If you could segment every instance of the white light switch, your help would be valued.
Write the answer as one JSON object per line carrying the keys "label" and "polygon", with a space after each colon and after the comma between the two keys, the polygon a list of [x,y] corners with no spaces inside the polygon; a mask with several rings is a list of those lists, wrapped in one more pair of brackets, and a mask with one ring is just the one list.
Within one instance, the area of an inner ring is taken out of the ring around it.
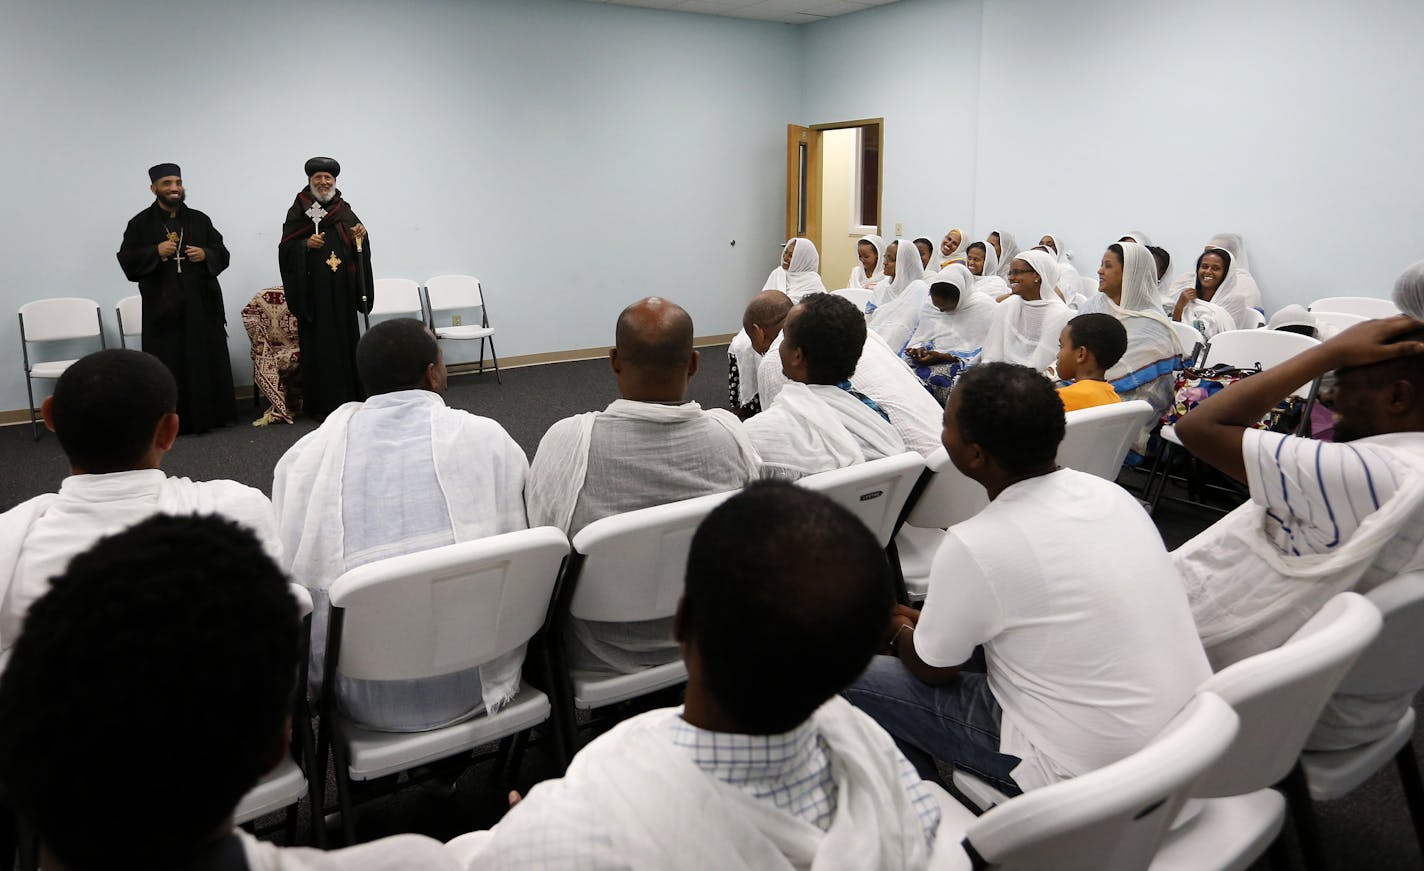
{"label": "white light switch", "polygon": [[903,222],[895,222],[895,235],[898,237],[903,235]]}

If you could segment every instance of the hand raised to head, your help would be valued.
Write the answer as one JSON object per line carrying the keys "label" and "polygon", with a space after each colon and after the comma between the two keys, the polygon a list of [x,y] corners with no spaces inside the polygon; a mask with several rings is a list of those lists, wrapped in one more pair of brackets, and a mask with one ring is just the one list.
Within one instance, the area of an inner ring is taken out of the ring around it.
{"label": "hand raised to head", "polygon": [[1424,332],[1424,322],[1405,315],[1366,321],[1352,326],[1325,342],[1323,346],[1332,352],[1337,366],[1344,367],[1365,366],[1395,358],[1424,354],[1424,341],[1416,340],[1399,341],[1400,337],[1411,333]]}

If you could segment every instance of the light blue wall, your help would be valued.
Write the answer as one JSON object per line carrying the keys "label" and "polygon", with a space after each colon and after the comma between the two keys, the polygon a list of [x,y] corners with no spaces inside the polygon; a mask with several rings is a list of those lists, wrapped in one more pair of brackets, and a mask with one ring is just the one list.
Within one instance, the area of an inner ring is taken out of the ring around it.
{"label": "light blue wall", "polygon": [[[1001,224],[1025,241],[1053,231],[1065,235],[1083,274],[1093,274],[1103,247],[1132,227],[1147,232],[1174,254],[1174,272],[1188,267],[1209,235],[1226,230],[1243,233],[1267,310],[1332,294],[1388,295],[1395,275],[1424,254],[1424,177],[1418,158],[1424,138],[1424,114],[1413,109],[1424,89],[1424,56],[1417,51],[1417,35],[1424,32],[1424,5],[1415,0],[1369,0],[1348,9],[1320,1],[1157,0],[906,0],[891,6],[807,26],[806,118],[811,123],[883,112],[887,117],[886,220],[904,216],[907,235],[968,221],[980,236]],[[919,113],[953,96],[963,112]]]}
{"label": "light blue wall", "polygon": [[[371,231],[376,276],[422,279],[443,272],[471,272],[485,281],[502,356],[609,344],[617,311],[639,296],[662,294],[688,307],[700,335],[732,331],[776,257],[766,242],[783,233],[784,125],[801,113],[801,38],[794,26],[556,0],[309,0],[303,4],[258,0],[223,5],[175,0],[4,2],[0,5],[0,97],[6,133],[0,140],[6,195],[0,234],[0,310],[44,296],[89,296],[101,301],[112,334],[114,301],[135,291],[114,260],[125,222],[151,202],[145,168],[166,159],[182,164],[191,206],[208,213],[225,236],[234,261],[223,277],[235,378],[249,381],[248,344],[238,312],[256,290],[279,282],[275,249],[283,214],[303,182],[302,163],[313,154],[332,154],[344,165],[339,185]],[[0,410],[25,406],[16,321],[0,317],[0,344],[12,358],[0,366]]]}
{"label": "light blue wall", "polygon": [[825,123],[871,117],[885,117],[882,230],[889,237],[897,222],[903,223],[906,238],[925,235],[938,240],[953,224],[967,228],[974,211],[981,8],[978,0],[903,0],[897,3],[804,26],[804,123]]}

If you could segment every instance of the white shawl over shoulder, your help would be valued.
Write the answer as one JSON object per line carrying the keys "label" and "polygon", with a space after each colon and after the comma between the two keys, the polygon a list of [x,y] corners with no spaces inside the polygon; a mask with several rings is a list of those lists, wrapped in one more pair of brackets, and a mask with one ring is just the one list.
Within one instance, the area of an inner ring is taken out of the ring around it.
{"label": "white shawl over shoulder", "polygon": [[[679,716],[677,709],[656,710],[624,721],[580,751],[563,778],[541,782],[501,821],[477,858],[477,866],[494,868],[523,852],[525,841],[548,840],[554,830],[587,844],[591,867],[624,867],[637,871],[715,867],[727,871],[865,871],[906,871],[926,868],[928,851],[921,822],[899,777],[898,751],[886,732],[842,699],[832,698],[812,716],[831,760],[837,790],[835,814],[827,831],[706,774],[667,737],[666,718]],[[570,819],[586,824],[597,818],[598,832],[569,831]]]}

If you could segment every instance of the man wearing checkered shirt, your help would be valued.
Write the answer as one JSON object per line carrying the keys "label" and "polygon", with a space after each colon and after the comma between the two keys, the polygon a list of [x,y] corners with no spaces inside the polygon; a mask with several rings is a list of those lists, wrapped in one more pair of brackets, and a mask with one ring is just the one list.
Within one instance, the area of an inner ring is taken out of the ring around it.
{"label": "man wearing checkered shirt", "polygon": [[689,675],[684,707],[654,711],[626,721],[583,749],[564,778],[539,784],[491,831],[471,868],[670,869],[925,868],[941,815],[935,798],[881,727],[837,696],[885,644],[884,632],[893,604],[888,567],[875,539],[855,517],[820,494],[781,483],[756,483],[712,512],[695,534],[675,630]]}

